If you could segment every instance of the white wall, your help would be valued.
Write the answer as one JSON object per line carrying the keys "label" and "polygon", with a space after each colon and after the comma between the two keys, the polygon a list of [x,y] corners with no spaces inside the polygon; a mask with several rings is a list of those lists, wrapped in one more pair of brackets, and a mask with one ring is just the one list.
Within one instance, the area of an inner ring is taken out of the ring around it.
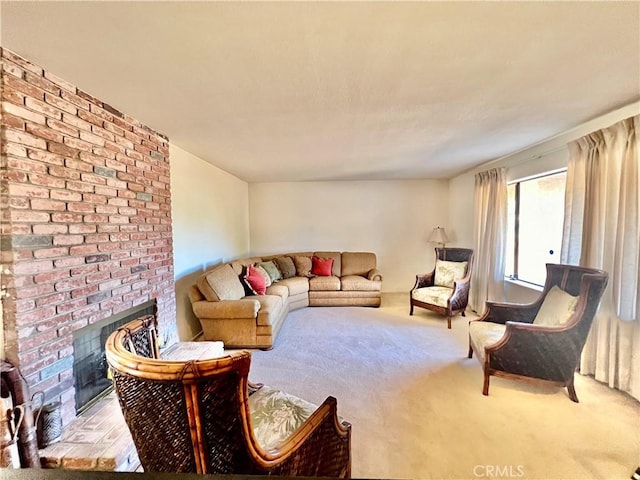
{"label": "white wall", "polygon": [[377,253],[378,265],[384,275],[383,292],[408,292],[414,284],[416,274],[430,271],[434,264],[434,246],[425,240],[433,227],[440,225],[449,231],[447,201],[449,183],[445,180],[400,180],[396,181],[365,181],[274,183],[255,183],[249,185],[251,253],[256,255],[300,251],[371,251]]}
{"label": "white wall", "polygon": [[467,248],[473,248],[473,226],[474,186],[475,180],[473,174],[465,174],[453,178],[449,180],[449,196],[447,200],[449,219],[448,223],[452,232],[455,232],[455,245],[451,245]]}
{"label": "white wall", "polygon": [[176,284],[177,322],[179,338],[184,341],[193,339],[201,330],[198,319],[194,316],[187,295],[188,289],[208,266],[248,255],[249,249],[249,221],[248,188],[247,183],[191,154],[172,143],[170,150],[174,260],[174,275]]}

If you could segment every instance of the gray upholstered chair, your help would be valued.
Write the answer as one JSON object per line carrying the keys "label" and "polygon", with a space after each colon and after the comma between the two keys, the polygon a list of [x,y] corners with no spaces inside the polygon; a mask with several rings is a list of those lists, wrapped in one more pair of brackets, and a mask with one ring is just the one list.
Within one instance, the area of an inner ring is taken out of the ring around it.
{"label": "gray upholstered chair", "polygon": [[469,322],[469,359],[475,351],[484,371],[483,395],[488,395],[490,375],[532,382],[551,384],[567,388],[571,401],[578,402],[574,386],[574,373],[579,364],[581,353],[608,279],[608,274],[601,270],[561,264],[546,264],[547,274],[545,286],[539,298],[531,304],[512,304],[487,302],[485,312],[479,320]]}
{"label": "gray upholstered chair", "polygon": [[425,274],[418,274],[414,285],[410,292],[410,316],[414,311],[414,306],[424,308],[446,316],[448,328],[451,329],[451,318],[459,312],[465,317],[465,310],[467,306],[474,255],[473,250],[464,248],[436,248],[436,264],[433,271]]}

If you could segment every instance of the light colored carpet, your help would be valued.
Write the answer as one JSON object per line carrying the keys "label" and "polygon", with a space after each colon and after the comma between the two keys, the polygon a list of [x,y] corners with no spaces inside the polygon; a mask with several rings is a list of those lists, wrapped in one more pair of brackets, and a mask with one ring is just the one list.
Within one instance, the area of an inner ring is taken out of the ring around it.
{"label": "light colored carpet", "polygon": [[640,404],[628,396],[588,377],[576,375],[576,388],[580,404],[571,403],[564,389],[529,386],[523,383],[492,377],[489,397],[482,396],[482,371],[477,359],[467,359],[467,318],[455,317],[452,330],[447,330],[445,319],[419,308],[412,318],[408,314],[408,295],[386,294],[381,309],[350,307],[307,308],[290,313],[271,351],[253,351],[250,379],[265,383],[319,404],[330,394],[338,399],[338,413],[352,423],[352,475],[357,478],[426,479],[514,478],[543,479],[629,478],[640,462]]}

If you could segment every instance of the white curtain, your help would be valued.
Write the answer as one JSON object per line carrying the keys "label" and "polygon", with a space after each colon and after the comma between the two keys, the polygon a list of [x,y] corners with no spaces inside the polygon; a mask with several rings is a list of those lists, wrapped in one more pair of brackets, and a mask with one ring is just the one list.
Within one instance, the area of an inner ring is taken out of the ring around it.
{"label": "white curtain", "polygon": [[561,259],[563,263],[576,264],[603,269],[609,273],[609,282],[582,354],[581,373],[594,375],[597,379],[640,399],[640,237],[640,160],[638,146],[640,131],[640,116],[635,116],[579,139],[569,144],[570,153],[565,204],[565,219]]}
{"label": "white curtain", "polygon": [[486,300],[497,301],[504,301],[504,278],[507,216],[507,190],[506,171],[503,167],[479,173],[475,177],[474,230],[474,241],[475,259],[473,267],[469,301],[473,310],[479,313],[483,313]]}

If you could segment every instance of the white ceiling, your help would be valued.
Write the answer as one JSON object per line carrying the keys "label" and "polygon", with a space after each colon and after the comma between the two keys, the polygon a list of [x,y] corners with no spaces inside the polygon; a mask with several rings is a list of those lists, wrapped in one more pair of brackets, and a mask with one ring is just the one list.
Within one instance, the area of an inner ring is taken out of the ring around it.
{"label": "white ceiling", "polygon": [[165,134],[177,145],[248,182],[357,179],[447,178],[485,162],[525,148],[640,98],[640,2],[303,2],[299,3],[179,2],[2,2],[2,45],[36,63]]}

